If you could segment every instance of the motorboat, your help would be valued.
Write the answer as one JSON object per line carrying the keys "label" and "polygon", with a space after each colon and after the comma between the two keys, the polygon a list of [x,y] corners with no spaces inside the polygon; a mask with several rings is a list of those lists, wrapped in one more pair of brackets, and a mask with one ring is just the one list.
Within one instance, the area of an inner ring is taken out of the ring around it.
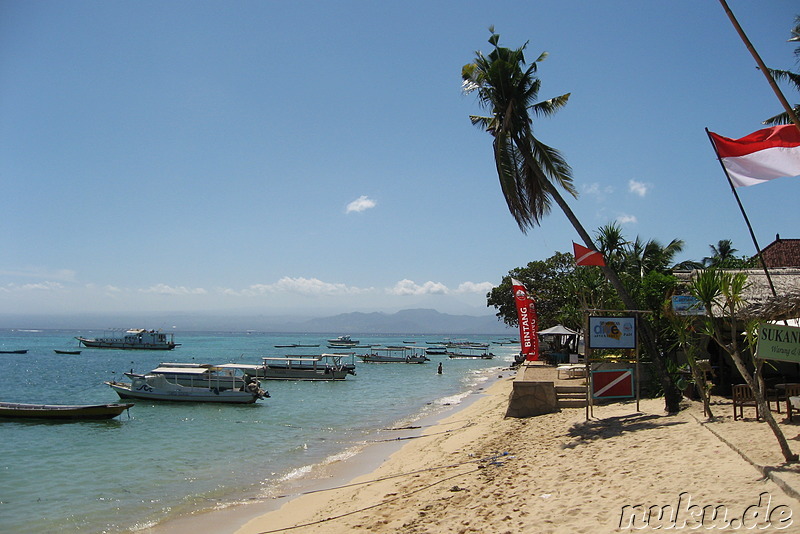
{"label": "motorboat", "polygon": [[[270,397],[268,393],[259,387],[257,380],[253,379],[240,388],[235,386],[241,382],[237,380],[226,380],[222,379],[214,380],[207,378],[204,382],[201,378],[193,385],[184,385],[168,379],[166,374],[155,374],[139,375],[132,373],[124,373],[131,379],[130,383],[111,381],[106,382],[123,400],[128,398],[161,401],[232,403],[237,404],[252,404],[257,400]],[[194,369],[202,373],[205,369]],[[190,374],[189,368],[182,368]]]}
{"label": "motorboat", "polygon": [[351,336],[347,335],[343,335],[336,338],[327,340],[328,346],[330,348],[347,348],[357,346],[360,342],[356,340],[351,339]]}
{"label": "motorboat", "polygon": [[443,346],[430,346],[425,349],[425,353],[428,355],[447,355],[447,347]]}
{"label": "motorboat", "polygon": [[174,334],[170,333],[164,333],[158,330],[134,329],[130,329],[115,337],[112,335],[100,338],[87,338],[79,336],[76,337],[80,344],[88,348],[127,349],[158,350],[171,350],[180,345],[174,342]]}
{"label": "motorboat", "polygon": [[479,345],[472,346],[462,345],[457,352],[452,352],[448,351],[448,357],[452,359],[494,359],[494,354],[490,352],[485,348]]}
{"label": "motorboat", "polygon": [[[260,380],[344,380],[350,374],[355,375],[355,365],[352,361],[353,354],[323,354],[312,356],[305,356],[293,355],[282,357],[263,357],[261,365],[251,364],[223,364],[218,367],[236,369],[241,370],[247,377],[254,377]],[[352,363],[345,363],[345,358],[349,356]]]}
{"label": "motorboat", "polygon": [[424,350],[422,347],[394,346],[382,347],[373,348],[372,352],[357,356],[365,362],[368,363],[415,363],[420,364],[431,360],[423,354]]}
{"label": "motorboat", "polygon": [[[221,388],[226,389],[240,389],[247,385],[247,380],[243,373],[237,373],[235,369],[209,364],[187,363],[162,363],[147,374],[154,375],[164,375],[169,381],[184,386],[196,387],[196,386]],[[124,374],[130,378],[133,376],[132,372]]]}
{"label": "motorboat", "polygon": [[43,419],[65,421],[88,420],[99,420],[110,419],[117,416],[134,405],[133,403],[119,403],[88,405],[29,404],[5,402],[0,402],[0,418]]}

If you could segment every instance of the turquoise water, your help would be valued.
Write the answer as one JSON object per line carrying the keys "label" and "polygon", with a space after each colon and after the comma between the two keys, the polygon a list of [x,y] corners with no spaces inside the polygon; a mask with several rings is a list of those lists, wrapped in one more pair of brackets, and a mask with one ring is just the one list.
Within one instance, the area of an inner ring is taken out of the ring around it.
{"label": "turquoise water", "polygon": [[[433,355],[427,364],[365,364],[356,359],[356,375],[337,382],[266,381],[261,384],[272,396],[251,406],[141,402],[114,420],[65,423],[0,421],[0,532],[35,533],[60,531],[82,533],[121,532],[148,527],[174,517],[247,500],[268,498],[315,467],[356,453],[365,443],[385,438],[385,428],[401,426],[461,401],[499,368],[508,366],[519,346],[492,344],[493,360],[461,360]],[[118,396],[102,382],[113,379],[125,380],[124,371],[147,372],[163,361],[210,363],[259,363],[262,356],[330,352],[324,341],[337,335],[175,332],[176,341],[183,345],[172,351],[129,351],[82,348],[81,355],[56,355],[53,350],[78,349],[74,335],[99,336],[105,332],[0,330],[0,350],[28,349],[25,355],[0,354],[0,400],[12,402],[79,404],[118,402]],[[413,340],[418,345],[443,339],[435,336],[361,336],[352,334],[364,344],[398,344]],[[274,345],[297,343],[321,343],[319,348],[275,349]],[[474,336],[470,341],[498,342],[508,337]],[[445,366],[442,376],[435,372],[439,361]]]}

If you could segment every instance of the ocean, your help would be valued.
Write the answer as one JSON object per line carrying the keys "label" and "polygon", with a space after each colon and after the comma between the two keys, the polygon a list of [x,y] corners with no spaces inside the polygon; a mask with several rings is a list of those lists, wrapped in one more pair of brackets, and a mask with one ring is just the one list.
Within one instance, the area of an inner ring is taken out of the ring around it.
{"label": "ocean", "polygon": [[[493,360],[455,359],[433,354],[427,364],[365,363],[356,358],[356,375],[337,382],[263,381],[262,386],[271,396],[252,405],[189,404],[139,401],[127,412],[112,420],[62,423],[41,421],[0,420],[0,532],[29,533],[56,532],[82,533],[133,532],[200,511],[227,507],[239,503],[271,499],[313,472],[358,453],[366,444],[390,438],[392,431],[456,405],[481,388],[498,370],[509,367],[520,345],[506,344],[508,336],[471,336],[469,341],[490,343]],[[162,362],[229,363],[260,363],[262,357],[329,352],[325,340],[342,334],[281,334],[250,332],[175,332],[175,341],[182,345],[172,351],[133,351],[79,348],[73,336],[97,337],[109,332],[49,330],[0,330],[0,350],[28,349],[27,354],[0,354],[0,401],[60,404],[95,404],[121,401],[103,381],[127,381],[124,371],[147,372]],[[364,345],[398,345],[412,342],[419,346],[445,340],[440,336],[387,336],[350,334]],[[292,343],[321,344],[316,348],[274,348]],[[53,350],[82,350],[81,355],[58,355]],[[443,362],[443,374],[437,374],[438,363]]]}

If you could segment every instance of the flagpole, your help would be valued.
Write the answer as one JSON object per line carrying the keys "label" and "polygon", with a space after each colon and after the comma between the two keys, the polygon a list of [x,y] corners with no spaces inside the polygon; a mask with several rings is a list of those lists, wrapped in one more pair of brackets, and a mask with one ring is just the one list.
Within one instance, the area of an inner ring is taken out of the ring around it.
{"label": "flagpole", "polygon": [[720,156],[715,143],[708,129],[704,128],[707,134],[730,187],[745,221],[759,258],[773,296],[777,297],[777,293],[774,286],[765,261],[748,217],[745,211],[728,172]]}
{"label": "flagpole", "polygon": [[768,82],[790,118],[797,128],[800,129],[800,121],[791,106],[786,99],[768,69],[755,49],[725,0],[719,0],[734,27],[747,48],[755,60],[759,68],[768,80]]}

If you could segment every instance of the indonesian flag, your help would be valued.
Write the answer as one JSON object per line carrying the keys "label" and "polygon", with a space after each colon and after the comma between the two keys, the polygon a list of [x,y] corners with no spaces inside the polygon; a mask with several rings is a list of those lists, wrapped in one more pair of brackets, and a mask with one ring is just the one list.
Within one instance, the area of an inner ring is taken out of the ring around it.
{"label": "indonesian flag", "polygon": [[590,249],[573,242],[574,254],[577,266],[606,266],[605,262],[601,253]]}
{"label": "indonesian flag", "polygon": [[535,306],[535,302],[529,295],[523,284],[517,280],[512,278],[512,289],[517,310],[520,333],[521,352],[525,357],[525,361],[537,361],[539,357],[538,328],[538,320]]}
{"label": "indonesian flag", "polygon": [[781,177],[795,177],[800,175],[800,130],[793,124],[759,130],[739,139],[732,139],[708,132],[719,156],[732,182],[734,187],[750,186]]}

